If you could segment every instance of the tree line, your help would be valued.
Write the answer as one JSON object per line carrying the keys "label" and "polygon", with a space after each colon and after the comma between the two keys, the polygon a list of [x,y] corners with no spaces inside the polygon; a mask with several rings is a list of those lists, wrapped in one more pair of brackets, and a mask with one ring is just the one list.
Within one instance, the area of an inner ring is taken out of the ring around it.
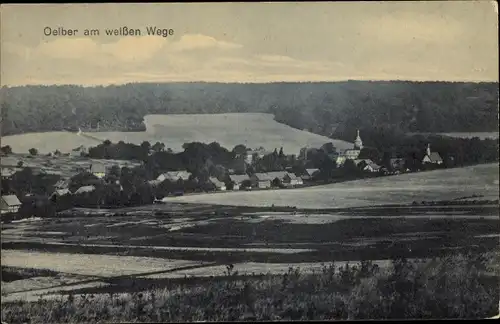
{"label": "tree line", "polygon": [[496,131],[498,126],[498,83],[403,82],[348,81],[344,82],[320,82],[253,84],[195,83],[137,83],[118,86],[96,87],[66,86],[38,86],[6,87],[0,88],[2,123],[1,136],[31,132],[70,130],[94,130],[98,128],[102,131],[145,131],[144,116],[148,114],[171,114],[265,112],[274,114],[277,121],[301,129],[306,129],[318,134],[351,140],[356,128],[369,129],[373,128],[392,129],[402,132],[455,132]]}

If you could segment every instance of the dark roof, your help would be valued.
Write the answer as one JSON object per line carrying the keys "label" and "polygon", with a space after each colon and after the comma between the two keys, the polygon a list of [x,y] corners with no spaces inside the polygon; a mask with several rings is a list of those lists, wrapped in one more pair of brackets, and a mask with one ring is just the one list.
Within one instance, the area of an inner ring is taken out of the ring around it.
{"label": "dark roof", "polygon": [[438,152],[431,152],[431,153],[430,157],[431,161],[436,162],[442,161],[442,159]]}

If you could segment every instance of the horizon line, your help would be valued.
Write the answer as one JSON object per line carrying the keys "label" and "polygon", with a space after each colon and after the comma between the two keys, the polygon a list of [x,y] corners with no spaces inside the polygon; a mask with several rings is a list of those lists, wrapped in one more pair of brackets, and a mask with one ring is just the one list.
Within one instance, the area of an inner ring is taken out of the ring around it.
{"label": "horizon line", "polygon": [[58,84],[54,83],[24,84],[14,85],[0,85],[1,89],[8,88],[35,87],[63,87],[67,86],[88,88],[107,87],[112,87],[142,84],[194,84],[198,83],[217,84],[239,84],[243,85],[250,84],[281,84],[286,83],[290,84],[333,83],[358,82],[366,82],[381,83],[385,82],[402,83],[472,83],[476,84],[489,83],[499,83],[499,81],[487,80],[422,80],[400,79],[347,79],[343,80],[314,80],[292,81],[212,81],[206,81],[202,80],[192,81],[137,81],[114,83],[101,84],[63,83]]}

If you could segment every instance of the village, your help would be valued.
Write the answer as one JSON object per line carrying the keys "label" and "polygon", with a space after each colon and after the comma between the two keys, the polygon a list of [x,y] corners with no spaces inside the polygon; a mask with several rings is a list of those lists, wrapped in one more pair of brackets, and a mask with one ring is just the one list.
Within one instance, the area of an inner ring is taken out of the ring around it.
{"label": "village", "polygon": [[[87,149],[83,147],[75,148],[72,152],[63,154],[58,151],[40,156],[35,148],[31,150],[29,155],[14,154],[3,148],[1,161],[2,193],[1,207],[2,215],[16,215],[23,205],[35,206],[39,211],[49,204],[58,205],[58,201],[67,201],[55,209],[60,210],[77,206],[88,207],[135,205],[161,203],[162,199],[170,195],[175,196],[188,194],[244,190],[289,189],[375,176],[386,176],[443,167],[443,159],[439,153],[432,151],[429,143],[419,160],[410,163],[405,157],[391,157],[386,161],[370,159],[365,149],[358,129],[353,147],[339,153],[330,142],[319,148],[302,148],[298,156],[284,154],[282,150],[268,153],[264,148],[251,149],[241,146],[233,148],[231,162],[228,168],[218,165],[207,172],[201,172],[195,168],[163,172],[158,169],[146,175],[133,175],[128,170],[144,170],[145,161],[136,161],[109,159],[90,158]],[[164,147],[160,145],[143,145],[148,151],[149,158],[156,153],[164,153]],[[99,188],[106,188],[108,193],[97,194]],[[127,171],[131,177],[136,179],[126,179]],[[44,182],[36,187],[35,182]],[[34,208],[28,208],[32,213]],[[34,181],[30,177],[39,179]]]}

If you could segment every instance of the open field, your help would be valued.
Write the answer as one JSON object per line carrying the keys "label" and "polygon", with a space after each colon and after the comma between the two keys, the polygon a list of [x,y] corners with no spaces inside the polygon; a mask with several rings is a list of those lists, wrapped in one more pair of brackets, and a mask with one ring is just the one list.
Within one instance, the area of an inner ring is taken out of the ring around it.
{"label": "open field", "polygon": [[[296,285],[306,285],[290,295],[307,294],[299,298],[329,309],[345,306],[331,302],[319,302],[327,297],[317,293],[327,288],[318,286],[309,287],[309,282],[328,282],[338,275],[339,284],[325,284],[337,293],[344,291],[345,304],[353,301],[351,293],[367,288],[360,282],[349,282],[340,270],[331,271],[348,262],[350,269],[361,269],[360,260],[372,260],[378,271],[374,280],[383,280],[394,269],[391,261],[400,257],[423,259],[422,265],[449,254],[466,253],[473,255],[489,255],[481,284],[494,290],[492,275],[498,274],[498,236],[500,229],[497,205],[374,207],[316,211],[299,210],[277,211],[267,208],[238,207],[167,203],[167,204],[108,210],[76,209],[61,213],[54,218],[44,218],[2,225],[2,320],[9,320],[20,314],[29,314],[32,322],[68,321],[51,312],[62,304],[87,312],[97,312],[100,319],[110,318],[99,310],[123,297],[123,307],[132,307],[138,292],[148,297],[153,291],[161,301],[179,298],[197,298],[200,293],[207,298],[214,292],[231,299],[234,284],[246,283],[255,288],[258,305],[271,296],[278,302],[282,293],[279,287],[286,278],[299,278]],[[498,293],[489,291],[480,295],[487,299],[478,312],[490,316],[492,304],[498,304]],[[116,308],[112,320],[130,320],[128,311]],[[187,309],[177,319],[185,319],[197,312]],[[319,310],[312,318],[333,318]],[[95,321],[79,314],[73,321]],[[425,289],[430,289],[429,297],[435,295],[433,283]],[[301,268],[299,276],[289,268]],[[158,315],[158,321],[171,318]],[[292,318],[280,311],[282,318]],[[80,305],[87,297],[93,300]],[[296,307],[294,303],[284,307]],[[362,296],[371,296],[363,291]]]}
{"label": "open field", "polygon": [[[216,141],[224,147],[231,149],[240,143],[252,148],[263,147],[269,150],[282,147],[287,154],[298,154],[301,148],[306,146],[317,147],[331,141],[340,150],[353,147],[351,143],[332,139],[304,131],[298,130],[275,121],[271,114],[251,113],[232,113],[230,114],[199,114],[177,115],[145,115],[146,132],[102,132],[88,133],[94,138],[104,140],[108,139],[113,142],[122,141],[137,144],[147,141],[154,143],[159,141],[175,151],[180,151],[184,143],[197,141],[207,143]],[[10,145],[14,152],[25,153],[33,146],[43,153],[54,151],[58,149],[62,152],[68,152],[81,145],[88,146],[96,146],[99,142],[89,137],[79,136],[75,133],[59,132],[49,132],[6,136],[2,137],[2,145]]]}
{"label": "open field", "polygon": [[454,199],[475,194],[483,196],[487,199],[498,199],[499,193],[499,171],[498,164],[486,164],[468,167],[398,175],[385,177],[366,179],[300,189],[233,192],[174,197],[167,197],[163,201],[176,202],[267,207],[272,205],[277,206],[294,206],[298,208],[344,208],[360,206],[406,203],[412,203],[412,201],[425,201]]}
{"label": "open field", "polygon": [[[214,213],[212,206],[186,206],[186,211],[180,213],[176,204],[171,208],[176,212],[168,211],[168,203],[159,210],[154,206],[143,206],[143,213],[120,211],[113,215],[89,214],[85,215],[61,214],[57,218],[2,225],[2,249],[85,254],[98,254],[164,258],[168,259],[215,262],[259,262],[280,263],[319,262],[327,260],[358,260],[363,256],[380,259],[389,258],[402,253],[410,257],[424,257],[434,253],[439,254],[446,250],[465,247],[490,248],[499,244],[496,236],[499,232],[498,206],[428,206],[389,208],[373,208],[317,212],[296,211],[279,212],[253,210],[239,207],[224,208],[224,213]],[[118,258],[114,263],[121,264]]]}

